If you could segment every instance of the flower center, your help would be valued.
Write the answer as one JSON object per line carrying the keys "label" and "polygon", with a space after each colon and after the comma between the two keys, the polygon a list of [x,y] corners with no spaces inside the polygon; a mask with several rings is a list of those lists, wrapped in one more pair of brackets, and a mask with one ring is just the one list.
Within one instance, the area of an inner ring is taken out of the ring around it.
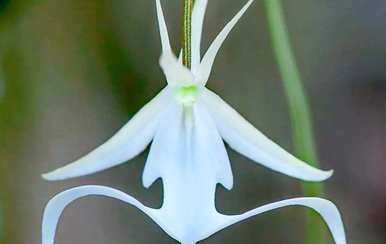
{"label": "flower center", "polygon": [[189,84],[191,85],[178,86],[175,88],[174,95],[177,100],[183,104],[189,106],[194,105],[192,104],[196,101],[199,90],[200,89],[196,86],[198,85],[193,85]]}

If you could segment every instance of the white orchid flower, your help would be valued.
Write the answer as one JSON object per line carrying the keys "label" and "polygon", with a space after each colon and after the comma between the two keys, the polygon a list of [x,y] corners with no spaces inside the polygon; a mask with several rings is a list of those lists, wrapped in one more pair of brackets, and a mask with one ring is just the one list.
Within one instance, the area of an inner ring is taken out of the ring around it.
{"label": "white orchid flower", "polygon": [[260,207],[240,215],[229,216],[219,213],[215,206],[215,192],[218,182],[228,189],[233,187],[233,178],[230,164],[223,140],[233,149],[253,160],[275,171],[306,181],[323,181],[331,176],[332,171],[324,171],[314,168],[294,157],[269,139],[251,125],[219,97],[204,87],[210,75],[215,57],[226,37],[253,1],[249,1],[224,28],[214,41],[201,60],[200,47],[202,29],[207,0],[195,0],[192,21],[192,66],[190,70],[182,65],[172,52],[160,1],[156,0],[156,4],[162,45],[162,53],[160,64],[165,74],[168,84],[154,99],[143,108],[116,134],[104,144],[77,161],[43,176],[46,180],[61,180],[91,174],[123,163],[139,154],[152,142],[150,151],[143,174],[143,185],[149,188],[158,178],[162,178],[164,193],[162,208],[156,209],[147,207],[131,196],[112,188],[101,186],[82,186],[60,193],[49,202],[45,210],[43,219],[42,244],[53,244],[59,218],[66,206],[75,200],[90,195],[99,195],[118,199],[136,207],[147,215],[169,235],[180,242],[186,244],[196,243],[229,226],[251,217],[275,209],[295,205],[305,206],[316,210],[326,222],[336,243],[341,244],[346,243],[343,225],[340,215],[334,204],[327,200],[316,198],[298,198],[277,202]]}

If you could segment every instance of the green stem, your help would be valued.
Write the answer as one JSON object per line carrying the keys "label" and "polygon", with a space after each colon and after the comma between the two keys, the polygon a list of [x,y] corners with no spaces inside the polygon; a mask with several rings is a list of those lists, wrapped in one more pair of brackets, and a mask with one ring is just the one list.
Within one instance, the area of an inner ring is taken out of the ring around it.
{"label": "green stem", "polygon": [[191,68],[191,45],[192,25],[192,18],[193,0],[184,0],[184,9],[183,38],[183,63],[186,67]]}
{"label": "green stem", "polygon": [[[286,25],[282,6],[280,0],[265,0],[268,20],[271,32],[272,42],[282,79],[289,106],[293,135],[293,139],[295,154],[301,159],[307,162],[314,167],[319,167],[319,166],[312,125],[311,116],[307,99],[302,83],[301,77],[291,47],[288,31]],[[306,244],[321,244],[326,243],[326,230],[319,216],[310,210],[307,214],[306,225]],[[306,196],[323,196],[324,192],[323,185],[319,183],[302,183],[303,189]]]}

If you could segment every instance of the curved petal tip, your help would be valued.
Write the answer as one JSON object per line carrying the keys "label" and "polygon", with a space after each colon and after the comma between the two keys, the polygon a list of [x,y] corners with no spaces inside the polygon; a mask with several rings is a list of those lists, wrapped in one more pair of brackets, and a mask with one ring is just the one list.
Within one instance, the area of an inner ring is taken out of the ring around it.
{"label": "curved petal tip", "polygon": [[308,182],[321,182],[326,180],[330,178],[334,174],[334,170],[323,170],[315,168],[309,165],[306,165],[309,171],[303,170],[303,172],[293,172],[286,174],[289,176]]}
{"label": "curved petal tip", "polygon": [[64,178],[63,179],[60,177],[58,176],[61,175],[57,173],[57,170],[54,170],[54,171],[43,174],[41,176],[44,180],[49,181],[54,181],[63,180]]}
{"label": "curved petal tip", "polygon": [[328,171],[323,171],[324,175],[325,176],[321,178],[321,182],[322,181],[326,180],[333,176],[334,172],[334,170],[326,170]]}

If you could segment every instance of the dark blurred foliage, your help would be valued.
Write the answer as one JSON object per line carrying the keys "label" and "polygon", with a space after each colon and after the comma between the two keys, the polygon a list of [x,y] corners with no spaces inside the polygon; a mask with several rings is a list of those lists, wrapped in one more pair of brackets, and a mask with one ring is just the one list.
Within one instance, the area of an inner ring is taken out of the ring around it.
{"label": "dark blurred foliage", "polygon": [[1,0],[0,3],[0,10],[1,12],[5,11],[5,8],[9,5],[11,1],[9,0]]}
{"label": "dark blurred foliage", "polygon": [[[160,48],[153,1],[103,0],[21,0],[9,1],[0,0],[0,82],[4,90],[0,98],[0,197],[5,224],[3,244],[22,244],[39,243],[41,212],[48,199],[61,190],[82,184],[102,184],[116,187],[132,194],[148,205],[160,206],[161,183],[147,190],[142,187],[140,179],[146,154],[131,162],[93,176],[62,182],[44,182],[39,174],[57,167],[82,155],[101,143],[119,128],[165,84],[158,62]],[[349,243],[354,244],[370,243],[381,244],[386,242],[386,84],[386,32],[383,24],[386,13],[386,2],[382,0],[369,0],[316,1],[300,0],[295,3],[291,1],[283,1],[294,48],[311,103],[321,160],[324,169],[335,168],[335,176],[326,183],[328,195],[341,208],[346,224]],[[287,107],[272,51],[262,4],[257,1],[226,42],[217,60],[209,85],[249,120],[281,145],[291,151],[291,136]],[[140,213],[114,201],[91,198],[77,202],[66,211],[58,233],[57,243],[175,243]],[[227,213],[238,213],[264,203],[301,194],[298,181],[269,171],[230,151],[235,178],[235,188],[231,191],[218,188],[218,208]],[[222,232],[202,243],[301,243],[303,228],[303,209],[291,208],[260,216]],[[210,0],[205,27],[204,48],[224,24],[240,7],[244,1]],[[173,45],[177,51],[180,35],[181,1],[164,0],[164,5]]]}

